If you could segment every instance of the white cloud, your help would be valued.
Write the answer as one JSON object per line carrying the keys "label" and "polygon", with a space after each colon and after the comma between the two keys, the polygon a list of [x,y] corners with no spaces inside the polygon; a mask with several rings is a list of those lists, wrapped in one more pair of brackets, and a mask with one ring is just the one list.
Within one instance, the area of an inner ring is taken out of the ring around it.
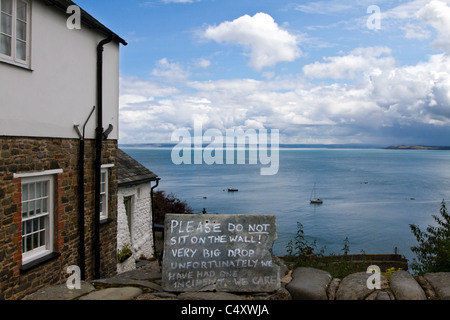
{"label": "white cloud", "polygon": [[[262,72],[263,80],[247,79],[227,79],[204,81],[190,81],[186,67],[178,63],[161,58],[152,74],[168,82],[130,78],[121,78],[120,117],[121,143],[134,142],[170,142],[171,134],[177,129],[185,128],[192,129],[195,121],[201,121],[204,129],[279,129],[281,134],[281,143],[364,143],[391,144],[394,138],[399,143],[421,143],[424,132],[443,133],[450,125],[450,59],[445,31],[450,21],[447,17],[449,6],[441,1],[413,1],[402,5],[406,12],[397,9],[388,12],[390,16],[423,21],[421,25],[411,26],[412,20],[403,21],[404,30],[412,38],[421,40],[431,35],[425,27],[428,23],[438,31],[434,45],[445,52],[429,56],[428,60],[411,65],[401,65],[394,59],[392,50],[385,46],[355,48],[348,52],[326,57],[303,67],[304,75],[279,76],[273,72]],[[219,42],[233,43],[248,47],[250,51],[250,65],[259,70],[271,64],[260,57],[270,53],[269,49],[277,51],[271,63],[283,62],[278,52],[293,50],[298,47],[298,39],[292,42],[286,40],[273,43],[267,40],[276,35],[284,35],[288,40],[290,35],[286,30],[280,29],[270,16],[263,14],[258,18],[247,16],[209,28],[209,38]],[[266,29],[261,34],[257,32],[255,18],[267,19]],[[210,64],[208,59],[200,59],[190,65],[197,68],[207,68]],[[315,79],[328,79],[322,83]]]}
{"label": "white cloud", "polygon": [[417,11],[424,7],[430,0],[412,0],[414,1],[409,1],[398,5],[388,10],[381,10],[381,18],[384,20],[399,21],[407,19],[416,19]]}
{"label": "white cloud", "polygon": [[157,97],[165,97],[173,95],[179,93],[179,89],[175,88],[175,87],[162,84],[160,81],[155,81],[143,80],[138,78],[130,77],[120,77],[120,83],[121,97],[126,96],[132,96],[136,97],[140,96],[141,98],[146,100],[150,98]]}
{"label": "white cloud", "polygon": [[226,21],[217,26],[210,26],[204,31],[203,36],[207,39],[222,43],[238,44],[245,47],[249,52],[250,60],[249,65],[253,68],[258,71],[265,67],[271,67],[280,62],[288,62],[293,61],[298,58],[301,54],[297,37],[291,34],[286,30],[281,28],[274,20],[271,16],[265,13],[258,13],[253,16],[245,15],[232,21]]}
{"label": "white cloud", "polygon": [[437,39],[432,43],[435,47],[444,51],[445,53],[450,54],[450,6],[445,3],[441,1],[432,1],[421,9],[418,13],[418,17],[430,24],[437,30],[438,34]]}
{"label": "white cloud", "polygon": [[346,3],[338,3],[331,1],[314,1],[316,2],[311,2],[304,4],[298,5],[295,9],[302,12],[309,14],[332,14],[339,13],[343,11],[346,11],[353,8],[354,3],[344,4]]}
{"label": "white cloud", "polygon": [[[391,30],[399,29],[405,32],[405,37],[409,39],[415,39],[422,40],[430,37],[430,31],[425,27],[424,21],[434,26],[439,32],[444,43],[444,49],[448,48],[447,43],[448,43],[447,39],[450,15],[449,10],[450,0],[414,0],[403,3],[388,10],[381,10],[382,28],[385,30]],[[439,47],[439,42],[435,44]]]}
{"label": "white cloud", "polygon": [[[136,87],[132,86],[132,81],[122,86],[121,95],[120,122],[122,143],[131,142],[169,142],[173,130],[182,128],[193,129],[195,121],[201,121],[204,130],[211,128],[222,130],[239,128],[246,129],[280,129],[282,143],[385,143],[384,135],[394,139],[401,126],[413,143],[421,140],[421,133],[412,130],[419,127],[442,131],[450,124],[450,57],[443,54],[431,56],[429,60],[412,66],[398,66],[391,60],[380,63],[390,51],[382,46],[353,49],[348,56],[366,58],[359,67],[352,66],[357,80],[354,84],[344,83],[314,84],[299,77],[275,77],[269,80],[235,79],[208,81],[183,81],[186,90],[173,90],[170,96],[157,98],[163,92],[170,92],[169,87],[159,87],[150,81],[138,81]],[[336,71],[329,70],[329,74],[340,76],[350,74],[336,67]],[[332,64],[345,56],[329,57]],[[371,62],[375,65],[365,69]]]}
{"label": "white cloud", "polygon": [[303,69],[304,74],[312,78],[350,79],[353,79],[362,73],[370,70],[382,68],[383,69],[394,65],[394,59],[390,56],[391,50],[386,47],[370,47],[368,48],[358,48],[351,51],[348,55],[335,57],[324,57],[325,62],[317,62],[304,66]]}
{"label": "white cloud", "polygon": [[195,64],[195,67],[203,69],[206,69],[210,67],[211,65],[211,61],[207,59],[203,58],[199,59],[198,59]]}
{"label": "white cloud", "polygon": [[179,63],[175,63],[169,62],[165,57],[157,62],[156,68],[152,71],[152,75],[159,77],[162,77],[171,82],[177,82],[182,81],[188,78],[190,74],[189,72],[184,70]]}
{"label": "white cloud", "polygon": [[404,26],[402,26],[399,28],[405,32],[405,37],[408,39],[414,39],[421,40],[428,39],[431,35],[430,31],[418,25],[410,23],[409,23]]}

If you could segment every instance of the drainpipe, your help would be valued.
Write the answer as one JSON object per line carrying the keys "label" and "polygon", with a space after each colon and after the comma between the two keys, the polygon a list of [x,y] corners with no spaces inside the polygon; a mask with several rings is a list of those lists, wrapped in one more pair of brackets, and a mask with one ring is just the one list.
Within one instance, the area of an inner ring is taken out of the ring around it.
{"label": "drainpipe", "polygon": [[85,177],[84,173],[85,143],[85,130],[86,126],[92,115],[96,107],[94,106],[83,126],[82,134],[79,130],[79,125],[74,125],[80,139],[79,164],[79,172],[78,170],[79,178],[79,230],[80,234],[79,245],[79,264],[81,275],[81,280],[85,280],[85,206],[84,202],[85,198],[85,190],[84,181]]}
{"label": "drainpipe", "polygon": [[[157,256],[156,252],[156,248],[155,229],[155,213],[154,215],[155,209],[154,211],[153,191],[159,184],[159,180],[160,182],[161,178],[156,178],[156,185],[152,187],[151,188],[151,200],[152,218],[152,227],[153,245],[154,255]],[[161,263],[159,257],[157,257],[159,262],[160,265]]]}
{"label": "drainpipe", "polygon": [[102,40],[97,47],[97,118],[96,141],[95,177],[95,198],[94,231],[94,279],[100,279],[100,249],[101,245],[100,240],[100,208],[101,176],[103,133],[103,97],[102,93],[103,85],[103,56],[104,46],[113,40],[114,36],[110,35],[107,39]]}

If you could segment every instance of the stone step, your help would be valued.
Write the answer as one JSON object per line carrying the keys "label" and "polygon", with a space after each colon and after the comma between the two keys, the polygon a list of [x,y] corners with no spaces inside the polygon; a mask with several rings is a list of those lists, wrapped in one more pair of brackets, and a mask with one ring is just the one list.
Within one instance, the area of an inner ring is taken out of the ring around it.
{"label": "stone step", "polygon": [[134,287],[119,287],[117,288],[108,288],[95,291],[81,297],[79,300],[133,300],[143,293],[141,289]]}
{"label": "stone step", "polygon": [[30,295],[26,296],[23,300],[75,300],[82,296],[95,291],[95,287],[91,284],[85,281],[81,281],[81,289],[69,289],[66,283],[60,285],[54,286],[40,290]]}

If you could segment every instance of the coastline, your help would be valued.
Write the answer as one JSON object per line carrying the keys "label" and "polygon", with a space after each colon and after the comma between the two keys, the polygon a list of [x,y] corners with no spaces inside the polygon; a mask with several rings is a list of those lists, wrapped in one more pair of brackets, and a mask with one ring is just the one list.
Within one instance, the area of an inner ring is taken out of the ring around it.
{"label": "coastline", "polygon": [[450,146],[432,146],[414,145],[393,145],[388,147],[385,149],[398,150],[450,150]]}
{"label": "coastline", "polygon": [[[415,145],[391,145],[387,147],[379,145],[353,144],[280,144],[279,147],[281,149],[376,149],[399,150],[450,150],[450,146],[437,146]],[[178,145],[174,143],[148,143],[128,144],[119,144],[119,148],[147,148],[151,149],[154,148],[169,149],[173,148]],[[202,144],[202,148],[208,147],[208,144]]]}

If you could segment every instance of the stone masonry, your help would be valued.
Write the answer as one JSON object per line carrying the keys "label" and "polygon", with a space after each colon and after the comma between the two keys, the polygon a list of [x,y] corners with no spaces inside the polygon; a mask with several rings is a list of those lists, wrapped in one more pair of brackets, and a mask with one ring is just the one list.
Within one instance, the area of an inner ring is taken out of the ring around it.
{"label": "stone masonry", "polygon": [[398,271],[392,274],[389,279],[383,278],[380,289],[368,289],[366,283],[369,274],[362,272],[351,274],[343,279],[332,278],[327,272],[318,269],[301,267],[294,270],[288,270],[281,261],[281,275],[287,273],[281,280],[281,287],[274,292],[264,293],[193,292],[166,292],[161,285],[162,276],[157,261],[153,261],[135,270],[128,271],[111,278],[91,281],[82,283],[80,290],[71,290],[64,284],[43,289],[24,298],[28,300],[214,300],[248,300],[252,301],[263,300],[450,300],[450,272],[430,273],[420,277],[414,277],[406,271]]}
{"label": "stone masonry", "polygon": [[395,271],[388,280],[384,275],[380,275],[381,282],[379,288],[369,288],[367,282],[371,274],[364,272],[360,272],[348,275],[343,279],[335,279],[328,272],[313,268],[301,267],[296,269],[288,277],[286,288],[289,292],[293,300],[446,300],[450,299],[450,273],[446,272],[438,273],[429,273],[422,276],[413,276],[407,271]]}
{"label": "stone masonry", "polygon": [[[30,293],[47,286],[60,284],[67,280],[66,268],[71,265],[79,265],[79,185],[78,181],[79,163],[79,139],[4,137],[0,137],[0,295],[0,299],[19,299]],[[31,268],[22,268],[21,178],[14,178],[14,173],[34,173],[57,169],[62,170],[62,173],[55,174],[54,191],[53,197],[54,201],[54,253],[50,259]],[[116,238],[117,224],[117,168],[116,164],[117,140],[106,140],[103,145],[103,164],[114,164],[109,170],[108,183],[109,192],[108,199],[108,220],[100,225],[101,257],[101,277],[111,277],[116,273],[117,250]],[[85,223],[86,281],[94,277],[93,263],[94,195],[94,180],[95,140],[86,140],[85,151]]]}

